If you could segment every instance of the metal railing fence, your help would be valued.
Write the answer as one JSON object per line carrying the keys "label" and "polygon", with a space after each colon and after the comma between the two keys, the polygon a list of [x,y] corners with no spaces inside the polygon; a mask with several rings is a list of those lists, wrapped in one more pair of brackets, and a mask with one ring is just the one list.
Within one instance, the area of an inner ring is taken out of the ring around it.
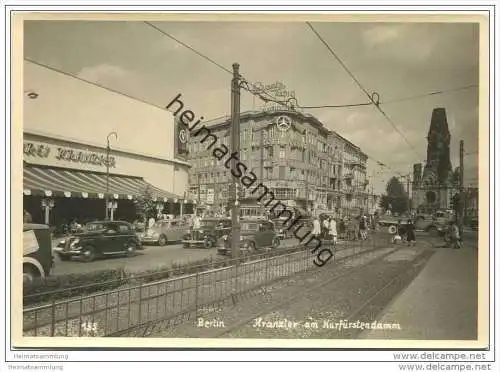
{"label": "metal railing fence", "polygon": [[[272,257],[257,255],[250,261],[242,263],[237,260],[230,260],[227,266],[149,283],[130,286],[90,295],[58,301],[54,300],[48,304],[23,309],[23,333],[25,337],[41,336],[86,337],[121,336],[144,337],[160,327],[168,328],[194,317],[209,308],[237,301],[243,296],[273,282],[305,271],[322,269],[313,263],[314,256],[307,247],[301,250]],[[335,261],[354,255],[387,246],[386,238],[352,242],[346,242],[336,250]]]}

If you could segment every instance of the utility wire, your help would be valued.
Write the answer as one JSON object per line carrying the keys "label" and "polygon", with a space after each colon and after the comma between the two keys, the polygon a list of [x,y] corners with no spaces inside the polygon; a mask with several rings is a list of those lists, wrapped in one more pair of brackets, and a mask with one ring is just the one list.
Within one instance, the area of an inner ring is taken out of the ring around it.
{"label": "utility wire", "polygon": [[[167,32],[156,26],[152,23],[144,20],[144,23],[159,32],[163,35],[171,39],[190,50],[199,56],[213,64],[218,67],[222,70],[232,75],[234,73],[230,70],[209,57],[187,44],[176,38]],[[285,101],[278,100],[271,96],[265,91],[260,92],[255,88],[250,88],[249,86],[255,87],[255,85],[245,79],[243,80],[248,84],[245,84],[241,87],[245,90],[258,97],[265,102],[273,102],[284,106],[289,107]],[[266,95],[267,97],[263,96]]]}
{"label": "utility wire", "polygon": [[464,90],[470,89],[473,88],[478,87],[478,84],[473,84],[465,86],[450,89],[446,90],[436,91],[431,92],[413,96],[390,100],[388,101],[380,102],[380,104],[389,104],[406,101],[423,98],[434,95],[438,95],[448,93]]}
{"label": "utility wire", "polygon": [[70,73],[42,63],[25,57],[24,60],[28,62],[32,63],[50,70],[64,75],[78,80],[97,87],[131,99],[160,109],[165,110],[165,107],[161,106],[155,104],[119,91],[113,89],[92,81],[84,79],[79,76]]}
{"label": "utility wire", "polygon": [[[423,98],[430,96],[436,95],[440,95],[473,88],[478,86],[476,83],[471,85],[463,86],[446,90],[434,91],[417,95],[395,99],[383,102],[379,102],[379,105],[383,105],[412,100]],[[305,109],[330,108],[336,108],[351,107],[366,106],[373,105],[373,102],[365,102],[367,103],[362,103],[339,105],[333,105],[311,106],[299,106]]]}
{"label": "utility wire", "polygon": [[215,65],[221,69],[232,75],[232,71],[229,69],[216,62],[212,59],[203,54],[190,46],[187,44],[179,40],[173,36],[156,26],[152,23],[147,21],[144,21],[145,24],[156,30],[162,34],[182,45],[206,60]]}
{"label": "utility wire", "polygon": [[379,95],[376,93],[370,94],[367,90],[359,81],[338,56],[329,45],[322,37],[314,28],[310,22],[306,22],[313,32],[325,46],[329,50],[331,54],[339,63],[360,88],[367,96],[369,99],[388,121],[409,146],[417,155],[420,161],[421,156],[403,133],[399,130],[395,124],[384,111],[380,108]]}

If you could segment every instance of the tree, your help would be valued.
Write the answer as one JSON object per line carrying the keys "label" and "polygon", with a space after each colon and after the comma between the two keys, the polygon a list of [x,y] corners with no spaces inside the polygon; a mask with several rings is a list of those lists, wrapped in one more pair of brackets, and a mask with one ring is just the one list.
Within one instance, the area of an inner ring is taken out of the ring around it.
{"label": "tree", "polygon": [[386,187],[386,195],[382,196],[380,201],[379,206],[386,210],[390,208],[391,212],[400,214],[408,210],[408,204],[409,196],[405,190],[404,186],[397,177],[392,177],[389,181]]}
{"label": "tree", "polygon": [[151,217],[154,217],[156,214],[156,204],[153,199],[153,195],[151,191],[149,185],[141,192],[143,193],[134,199],[134,204],[136,212],[136,215],[140,217],[144,221]]}

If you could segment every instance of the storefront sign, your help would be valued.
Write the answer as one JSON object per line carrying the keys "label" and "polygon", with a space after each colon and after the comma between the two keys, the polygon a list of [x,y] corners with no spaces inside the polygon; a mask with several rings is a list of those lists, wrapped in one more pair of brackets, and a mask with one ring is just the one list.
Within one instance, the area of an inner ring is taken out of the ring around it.
{"label": "storefront sign", "polygon": [[[106,166],[106,155],[98,154],[93,152],[79,151],[58,147],[57,152],[56,159],[90,164],[102,166]],[[114,157],[110,156],[109,159],[109,166],[114,167],[116,166]]]}
{"label": "storefront sign", "polygon": [[50,152],[50,147],[46,145],[42,144],[36,145],[32,143],[24,143],[23,148],[23,150],[24,154],[32,156],[44,157],[47,158]]}
{"label": "storefront sign", "polygon": [[[90,164],[100,166],[106,166],[106,155],[88,151],[81,151],[68,148],[60,147],[53,149],[48,145],[42,144],[37,144],[29,142],[23,144],[23,150],[25,155],[46,158],[53,152],[55,159],[59,160]],[[116,162],[115,157],[109,155],[109,167],[116,167]]]}

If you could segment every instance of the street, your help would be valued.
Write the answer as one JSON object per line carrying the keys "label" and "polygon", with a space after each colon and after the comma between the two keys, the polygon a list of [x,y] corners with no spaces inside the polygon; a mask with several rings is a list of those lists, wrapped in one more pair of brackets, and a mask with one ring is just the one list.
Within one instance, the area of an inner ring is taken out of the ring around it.
{"label": "street", "polygon": [[[216,248],[208,249],[184,249],[181,244],[170,244],[166,246],[145,245],[143,250],[137,251],[137,255],[131,258],[118,256],[101,258],[89,263],[86,263],[75,260],[63,262],[56,255],[54,268],[51,272],[52,276],[82,273],[106,269],[121,268],[128,272],[139,272],[161,267],[169,267],[174,263],[178,264],[191,262],[211,257],[215,258],[219,257],[216,252]],[[280,248],[291,247],[299,242],[295,239],[288,239],[281,242]]]}
{"label": "street", "polygon": [[[63,262],[56,255],[55,260],[55,265],[51,272],[52,276],[82,273],[106,269],[117,268],[122,268],[128,272],[139,272],[161,267],[169,267],[173,264],[187,263],[200,260],[211,257],[221,257],[216,254],[216,247],[208,250],[202,249],[184,249],[181,244],[170,244],[166,246],[146,245],[144,250],[138,251],[135,257],[130,258],[118,256],[112,257],[104,257],[96,260],[90,263],[86,263],[75,260]],[[477,231],[464,230],[464,240],[470,244],[477,245]],[[280,248],[290,247],[298,243],[298,239],[287,239],[282,241]],[[417,239],[425,238],[428,234],[421,232],[417,232]],[[441,242],[441,238],[435,238],[437,242]]]}

